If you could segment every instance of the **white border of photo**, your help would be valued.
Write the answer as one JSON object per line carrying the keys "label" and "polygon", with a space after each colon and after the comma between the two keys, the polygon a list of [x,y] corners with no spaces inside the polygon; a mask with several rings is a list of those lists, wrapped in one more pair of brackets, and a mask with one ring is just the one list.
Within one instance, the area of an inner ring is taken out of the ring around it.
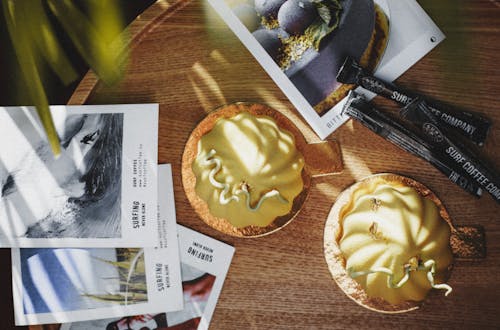
{"label": "white border of photo", "polygon": [[[214,284],[199,323],[198,330],[207,330],[211,320],[225,280],[235,251],[235,248],[227,244],[214,239],[183,226],[178,225],[179,242],[180,250],[181,262],[199,270],[206,272],[216,277]],[[167,320],[171,319],[173,314],[182,313],[182,311],[171,313],[167,313]]]}

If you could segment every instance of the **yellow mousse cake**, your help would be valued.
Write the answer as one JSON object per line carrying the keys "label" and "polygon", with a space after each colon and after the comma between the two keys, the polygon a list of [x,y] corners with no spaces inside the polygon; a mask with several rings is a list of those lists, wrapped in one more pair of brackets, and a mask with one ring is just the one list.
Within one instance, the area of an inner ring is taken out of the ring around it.
{"label": "yellow mousse cake", "polygon": [[304,187],[302,176],[304,161],[302,154],[296,149],[294,136],[278,126],[273,118],[266,116],[256,116],[246,112],[242,112],[230,118],[219,118],[211,130],[200,138],[197,147],[197,155],[191,167],[196,177],[196,194],[207,203],[210,213],[216,217],[227,220],[233,227],[240,228],[250,226],[265,227],[271,224],[276,218],[287,214],[291,211],[295,197],[299,195]]}
{"label": "yellow mousse cake", "polygon": [[441,218],[439,209],[432,200],[424,197],[414,188],[393,180],[388,181],[381,177],[369,181],[353,190],[347,203],[339,210],[339,232],[337,238],[339,248],[344,258],[347,274],[357,282],[370,298],[380,298],[395,305],[408,301],[422,301],[431,288],[446,290],[446,295],[451,292],[451,287],[443,283],[452,261],[452,251],[450,245],[450,225]]}

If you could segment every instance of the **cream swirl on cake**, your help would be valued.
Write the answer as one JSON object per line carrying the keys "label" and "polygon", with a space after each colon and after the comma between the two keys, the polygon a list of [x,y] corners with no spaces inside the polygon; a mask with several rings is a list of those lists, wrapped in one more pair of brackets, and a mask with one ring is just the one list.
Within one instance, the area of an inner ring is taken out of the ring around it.
{"label": "cream swirl on cake", "polygon": [[438,207],[433,201],[420,195],[414,188],[393,181],[389,182],[381,178],[361,186],[353,192],[349,201],[340,212],[339,218],[341,231],[337,241],[345,260],[345,267],[349,276],[357,281],[369,297],[381,298],[392,304],[398,304],[407,301],[422,301],[431,288],[446,290],[446,295],[451,291],[451,287],[445,284],[436,284],[443,281],[447,270],[452,260],[452,253],[450,245],[450,226],[440,216]]}
{"label": "cream swirl on cake", "polygon": [[217,217],[225,219],[238,228],[250,226],[266,227],[278,217],[288,214],[292,209],[293,202],[303,189],[302,171],[304,166],[304,159],[301,153],[296,149],[294,137],[291,133],[279,128],[271,117],[251,115],[245,111],[230,118],[220,118],[211,130],[199,139],[197,156],[192,165],[192,169],[196,177],[196,184],[195,188],[197,195],[207,203],[210,213]]}

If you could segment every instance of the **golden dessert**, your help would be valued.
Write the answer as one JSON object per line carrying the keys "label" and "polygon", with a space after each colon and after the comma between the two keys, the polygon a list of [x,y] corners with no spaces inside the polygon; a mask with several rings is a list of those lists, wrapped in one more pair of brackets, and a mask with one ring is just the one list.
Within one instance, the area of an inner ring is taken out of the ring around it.
{"label": "golden dessert", "polygon": [[219,119],[211,131],[202,137],[198,143],[198,154],[192,166],[196,179],[196,192],[208,205],[210,211],[213,215],[226,219],[235,227],[257,226],[262,227],[268,226],[276,217],[288,214],[291,210],[294,198],[304,189],[301,174],[305,160],[295,146],[293,134],[279,128],[271,117],[263,116],[257,117],[245,111],[233,117]]}
{"label": "golden dessert", "polygon": [[325,229],[325,252],[332,274],[339,285],[350,297],[365,307],[384,312],[402,312],[416,308],[432,288],[444,290],[446,295],[452,291],[451,287],[444,283],[449,273],[453,257],[450,242],[451,228],[446,211],[437,198],[426,188],[410,179],[392,175],[376,175],[355,185],[343,193],[332,210]]}
{"label": "golden dessert", "polygon": [[259,236],[273,231],[288,223],[299,210],[307,194],[310,179],[305,173],[305,161],[301,151],[306,142],[291,122],[281,114],[263,105],[239,103],[227,106],[209,115],[193,132],[187,144],[183,158],[183,183],[188,198],[196,211],[204,221],[216,229],[235,236]]}

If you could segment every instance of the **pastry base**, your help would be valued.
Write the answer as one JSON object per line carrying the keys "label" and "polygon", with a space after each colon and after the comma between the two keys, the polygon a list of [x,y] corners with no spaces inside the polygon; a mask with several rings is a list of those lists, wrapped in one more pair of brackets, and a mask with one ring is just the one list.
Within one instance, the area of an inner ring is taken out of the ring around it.
{"label": "pastry base", "polygon": [[182,180],[184,189],[187,197],[196,212],[204,222],[213,228],[223,233],[234,236],[250,238],[264,236],[277,231],[292,221],[294,217],[298,214],[304,204],[308,194],[311,182],[311,178],[310,171],[306,163],[302,172],[303,188],[300,194],[295,197],[291,210],[288,214],[278,217],[269,225],[265,227],[251,226],[237,228],[225,219],[213,216],[210,212],[207,203],[197,195],[195,189],[196,181],[196,177],[192,169],[192,164],[196,157],[198,152],[197,148],[199,139],[214,127],[217,120],[221,118],[231,118],[241,112],[247,112],[257,116],[267,116],[273,118],[279,127],[289,132],[294,136],[296,148],[304,155],[307,149],[307,143],[298,128],[285,116],[279,112],[267,106],[261,104],[243,103],[234,103],[222,107],[210,113],[205,119],[201,121],[191,134],[185,146],[182,161]]}
{"label": "pastry base", "polygon": [[[395,305],[389,303],[381,298],[373,298],[368,296],[360,285],[348,275],[345,266],[345,260],[339,247],[338,243],[341,233],[341,229],[339,223],[339,214],[344,205],[348,203],[353,192],[373,180],[382,178],[388,182],[400,183],[413,188],[423,197],[430,199],[435,203],[439,210],[440,215],[450,226],[452,233],[454,231],[449,214],[440,200],[433,192],[422,184],[410,178],[388,173],[383,173],[370,176],[344,190],[338,197],[328,216],[325,227],[324,236],[324,252],[327,264],[334,280],[346,295],[360,305],[371,310],[383,313],[402,313],[411,311],[419,308],[422,302],[408,301]],[[447,272],[444,277],[448,279],[452,266],[450,265]]]}

